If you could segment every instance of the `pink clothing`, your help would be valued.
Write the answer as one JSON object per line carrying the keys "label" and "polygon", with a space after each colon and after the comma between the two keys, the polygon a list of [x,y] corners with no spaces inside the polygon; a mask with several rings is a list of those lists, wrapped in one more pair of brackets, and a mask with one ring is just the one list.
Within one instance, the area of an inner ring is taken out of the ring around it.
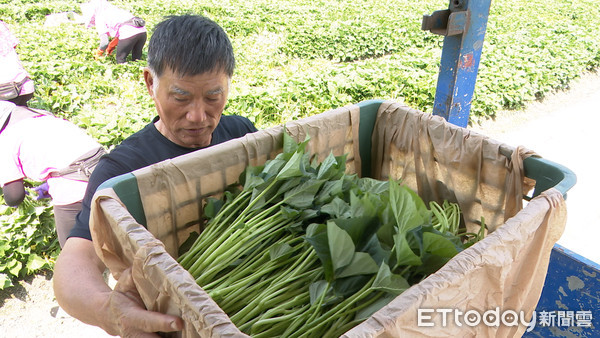
{"label": "pink clothing", "polygon": [[82,129],[66,120],[50,116],[40,116],[28,118],[10,125],[0,134],[0,187],[10,182],[25,178],[37,181],[47,181],[49,188],[49,192],[55,205],[66,205],[82,200],[87,186],[87,182],[58,177],[54,178],[49,177],[51,172],[65,168],[80,156],[101,146]]}
{"label": "pink clothing", "polygon": [[[18,40],[10,31],[6,23],[0,21],[0,84],[3,84],[13,82],[20,82],[27,77],[29,77],[29,75],[22,65],[17,54],[15,49],[18,44]],[[34,82],[30,79],[23,84],[19,95],[26,95],[34,92]]]}
{"label": "pink clothing", "polygon": [[123,9],[117,7],[109,3],[105,0],[97,0],[90,2],[84,12],[89,10],[88,26],[95,26],[99,36],[100,35],[108,34],[110,37],[122,39],[126,39],[146,31],[146,27],[136,27],[123,23],[135,17],[131,13]]}

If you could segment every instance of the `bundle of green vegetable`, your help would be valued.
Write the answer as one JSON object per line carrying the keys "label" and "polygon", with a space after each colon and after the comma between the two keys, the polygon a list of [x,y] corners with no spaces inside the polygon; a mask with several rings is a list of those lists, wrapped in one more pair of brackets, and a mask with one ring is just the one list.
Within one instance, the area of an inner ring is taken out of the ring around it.
{"label": "bundle of green vegetable", "polygon": [[285,133],[283,152],[260,167],[248,167],[240,178],[242,190],[232,188],[220,199],[212,199],[206,204],[205,213],[209,220],[205,229],[179,258],[180,264],[190,272],[197,282],[228,315],[240,330],[254,337],[337,337],[367,318],[409,287],[437,270],[456,254],[482,237],[482,232],[475,234],[459,233],[460,211],[456,204],[445,202],[441,205],[432,202],[429,209],[417,193],[395,181],[379,181],[345,173],[345,157],[328,156],[321,164],[312,159],[306,151],[307,141],[298,144]]}

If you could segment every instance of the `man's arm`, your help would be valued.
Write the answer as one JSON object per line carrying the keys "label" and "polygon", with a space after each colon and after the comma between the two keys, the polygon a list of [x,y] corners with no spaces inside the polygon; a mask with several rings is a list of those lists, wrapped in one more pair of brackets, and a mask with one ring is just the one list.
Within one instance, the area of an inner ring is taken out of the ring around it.
{"label": "man's arm", "polygon": [[131,278],[130,270],[126,270],[120,278],[113,291],[104,281],[103,274],[105,267],[95,252],[92,242],[84,238],[71,237],[66,242],[55,264],[53,285],[55,296],[60,306],[69,314],[85,323],[101,327],[108,333],[112,335],[148,337],[159,337],[151,332],[164,332],[179,331],[184,327],[181,318],[156,312],[147,311],[142,303]]}

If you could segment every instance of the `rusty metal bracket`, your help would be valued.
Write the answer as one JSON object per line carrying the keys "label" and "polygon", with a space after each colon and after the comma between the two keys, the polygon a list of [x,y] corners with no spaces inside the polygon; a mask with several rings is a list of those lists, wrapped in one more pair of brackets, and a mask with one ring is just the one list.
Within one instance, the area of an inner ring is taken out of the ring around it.
{"label": "rusty metal bracket", "polygon": [[462,34],[466,31],[469,18],[469,12],[464,10],[454,11],[448,9],[436,11],[430,15],[424,15],[422,22],[422,30],[428,30],[435,34],[446,36],[452,36]]}
{"label": "rusty metal bracket", "polygon": [[449,122],[466,128],[468,123],[472,99],[485,35],[491,0],[450,0],[448,9],[436,11],[431,15],[423,15],[422,29],[431,31],[432,33],[444,36],[444,42],[433,109],[433,114],[442,116]]}

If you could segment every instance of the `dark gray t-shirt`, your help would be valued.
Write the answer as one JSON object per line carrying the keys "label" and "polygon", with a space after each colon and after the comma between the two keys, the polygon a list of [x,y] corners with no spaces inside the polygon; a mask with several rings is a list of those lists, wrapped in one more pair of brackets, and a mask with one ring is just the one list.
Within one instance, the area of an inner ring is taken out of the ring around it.
{"label": "dark gray t-shirt", "polygon": [[[158,131],[154,125],[158,118],[157,116],[153,121],[138,132],[130,136],[108,154],[102,157],[91,175],[83,201],[81,210],[77,216],[76,223],[69,236],[84,238],[91,240],[91,235],[89,225],[90,208],[93,195],[100,184],[111,178],[169,159],[192,152],[201,148],[188,148],[180,146],[170,141]],[[210,146],[218,144],[257,131],[253,124],[246,118],[234,115],[224,115],[213,132]]]}

